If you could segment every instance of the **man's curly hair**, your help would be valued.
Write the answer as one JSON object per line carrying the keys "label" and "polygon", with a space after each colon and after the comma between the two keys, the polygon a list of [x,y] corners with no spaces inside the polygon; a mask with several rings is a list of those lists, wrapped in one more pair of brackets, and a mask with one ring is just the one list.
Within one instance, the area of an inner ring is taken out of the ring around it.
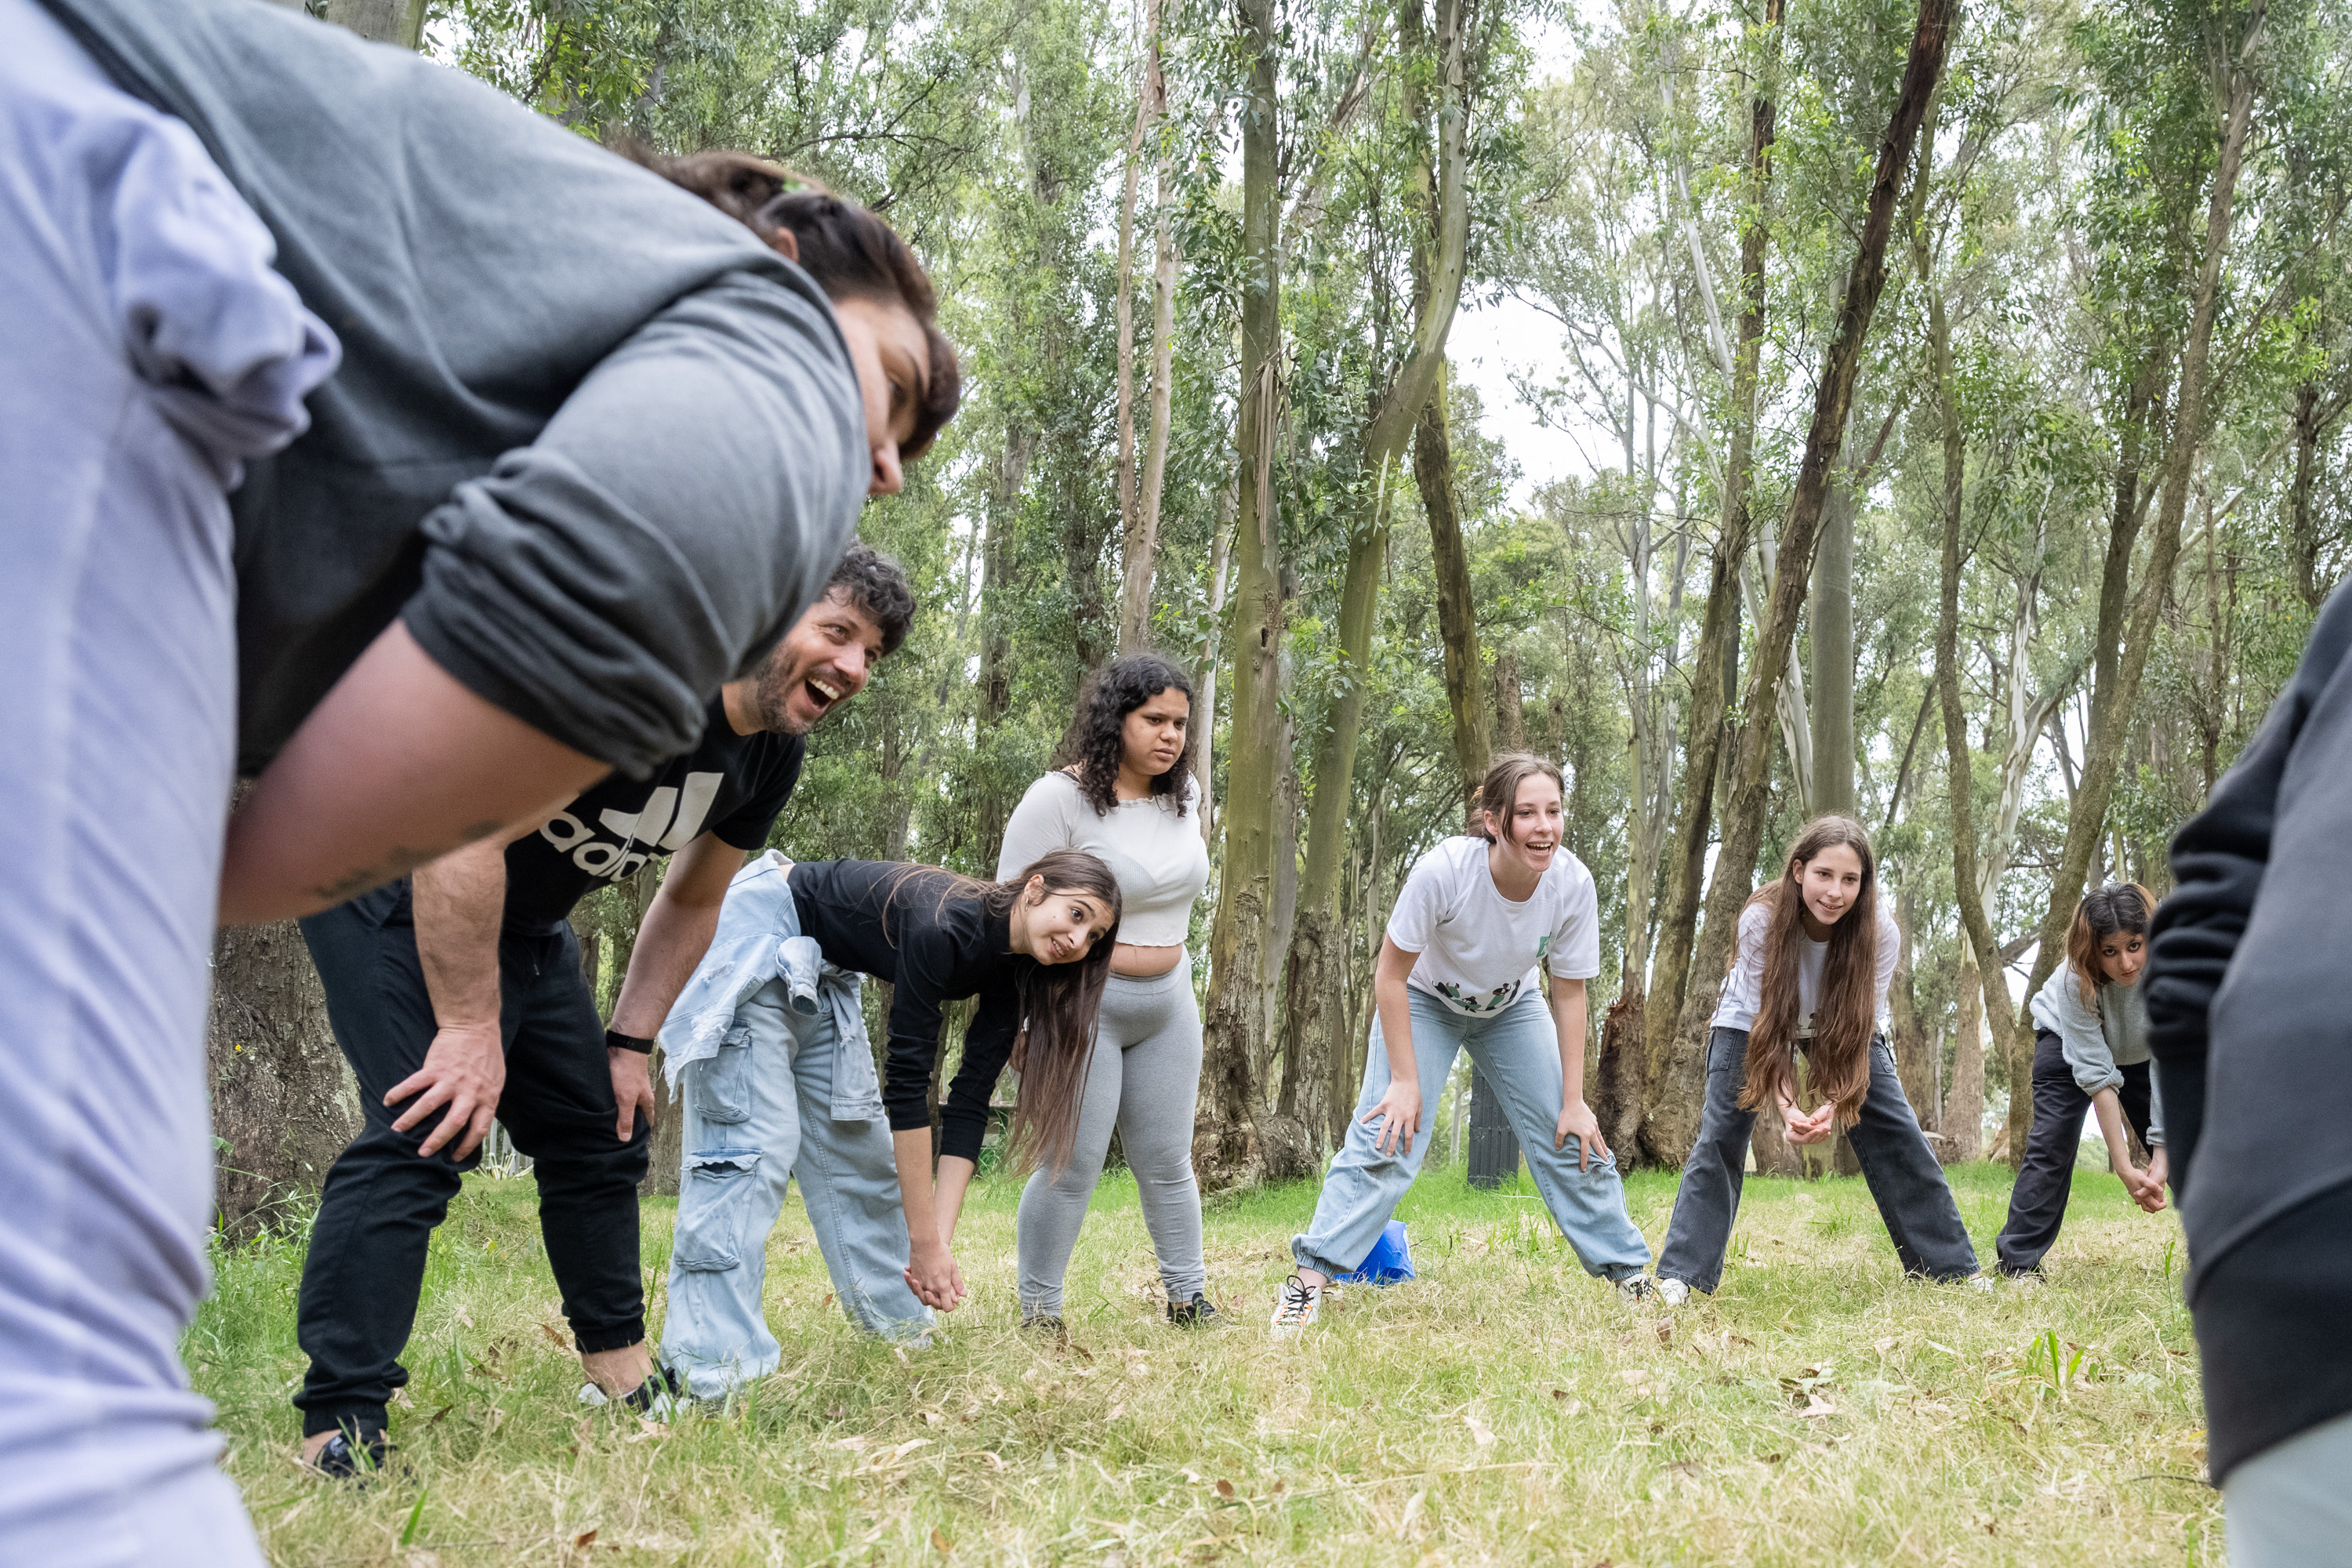
{"label": "man's curly hair", "polygon": [[[1055,765],[1071,770],[1082,795],[1102,816],[1117,804],[1115,789],[1122,758],[1124,719],[1155,696],[1171,689],[1182,693],[1189,704],[1197,708],[1197,697],[1188,674],[1178,665],[1160,655],[1146,653],[1118,658],[1094,673],[1081,692],[1077,711]],[[1191,776],[1192,748],[1188,745],[1172,767],[1151,779],[1151,795],[1171,797],[1180,816],[1183,814]],[[1192,721],[1202,721],[1197,711]]]}

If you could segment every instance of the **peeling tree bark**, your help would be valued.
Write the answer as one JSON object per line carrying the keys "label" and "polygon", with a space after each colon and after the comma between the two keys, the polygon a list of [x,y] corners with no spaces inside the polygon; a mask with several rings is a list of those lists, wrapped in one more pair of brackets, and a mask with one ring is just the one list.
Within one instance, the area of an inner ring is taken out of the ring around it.
{"label": "peeling tree bark", "polygon": [[[1744,719],[1725,808],[1723,845],[1706,901],[1706,925],[1693,962],[1699,973],[1721,972],[1757,866],[1769,791],[1770,742],[1780,687],[1805,595],[1830,475],[1839,457],[1863,349],[1885,278],[1885,250],[1893,230],[1899,187],[1941,72],[1958,0],[1921,0],[1915,34],[1876,164],[1857,248],[1833,335],[1825,353],[1807,441],[1780,546],[1766,618],[1759,630],[1744,700]],[[1701,1095],[1708,1013],[1702,997],[1689,997],[1645,1127],[1644,1147],[1680,1163],[1694,1135]]]}
{"label": "peeling tree bark", "polygon": [[[1415,173],[1420,224],[1414,239],[1415,321],[1412,341],[1389,384],[1375,401],[1360,438],[1359,471],[1364,510],[1351,531],[1338,626],[1342,673],[1328,721],[1316,746],[1304,869],[1284,981],[1285,1109],[1298,1106],[1310,1137],[1318,1142],[1353,1100],[1353,1089],[1338,1068],[1353,1057],[1338,950],[1344,933],[1338,892],[1352,803],[1352,784],[1398,467],[1403,446],[1438,378],[1464,282],[1468,224],[1465,118],[1460,100],[1467,75],[1460,0],[1439,0],[1439,89],[1434,132],[1424,142]],[[1410,42],[1420,39],[1422,0],[1404,0],[1400,30]],[[1428,116],[1423,96],[1409,77],[1404,111],[1418,125]],[[1320,1072],[1316,1094],[1294,1096],[1293,1083]]]}
{"label": "peeling tree bark", "polygon": [[[1674,1054],[1691,976],[1696,920],[1703,891],[1706,852],[1712,832],[1717,775],[1739,645],[1740,571],[1753,530],[1748,500],[1765,304],[1765,263],[1769,234],[1764,216],[1776,132],[1776,79],[1783,0],[1768,0],[1762,25],[1764,65],[1751,104],[1748,187],[1741,235],[1741,321],[1731,388],[1731,430],[1722,479],[1722,505],[1699,640],[1690,667],[1694,672],[1680,795],[1651,977],[1639,1026],[1645,1048],[1640,1071],[1613,1070],[1622,1100],[1615,1116],[1620,1128],[1639,1126],[1638,1154],[1647,1163],[1679,1166],[1696,1134],[1696,1108],[1675,1103],[1654,1121],[1650,1114],[1669,1079],[1687,1089],[1689,1063],[1675,1063]],[[1701,985],[1711,1011],[1715,975],[1707,974]],[[1620,1131],[1619,1147],[1637,1150]],[[1694,247],[1695,264],[1704,268],[1704,257]]]}
{"label": "peeling tree bark", "polygon": [[1240,41],[1247,63],[1243,115],[1243,236],[1246,267],[1241,310],[1242,364],[1237,427],[1239,504],[1234,560],[1236,600],[1228,777],[1218,905],[1212,931],[1202,1074],[1194,1135],[1194,1163],[1203,1187],[1212,1190],[1297,1172],[1306,1165],[1305,1140],[1285,1132],[1267,1108],[1256,1064],[1265,1059],[1267,946],[1276,903],[1275,811],[1280,783],[1282,644],[1286,630],[1272,470],[1278,400],[1280,249],[1274,0],[1239,0]]}
{"label": "peeling tree bark", "polygon": [[[2209,199],[2204,250],[2193,312],[2179,359],[2175,403],[2157,519],[2145,569],[2118,652],[2109,621],[2119,616],[2130,565],[2129,499],[2119,479],[2118,506],[2103,585],[2092,729],[2069,818],[2065,842],[2039,933],[2039,949],[2026,992],[2029,1001],[2054,970],[2105,818],[2126,744],[2132,709],[2178,559],[2182,521],[2204,428],[2208,361],[2234,202],[2257,85],[2249,59],[2266,22],[2266,0],[2256,0],[2247,9],[2242,47],[2218,71],[2225,106],[2221,139]],[[2031,1096],[2011,1095],[2011,1149],[2020,1158],[2030,1131]],[[2152,406],[2162,359],[2154,355],[2133,396]],[[2137,451],[2125,468],[2137,483]]]}

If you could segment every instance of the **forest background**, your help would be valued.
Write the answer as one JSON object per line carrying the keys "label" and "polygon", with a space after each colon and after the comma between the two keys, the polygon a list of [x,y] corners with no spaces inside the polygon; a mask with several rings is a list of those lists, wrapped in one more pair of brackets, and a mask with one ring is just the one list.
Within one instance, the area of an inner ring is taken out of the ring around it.
{"label": "forest background", "polygon": [[[2017,1005],[2054,967],[2075,899],[2109,877],[2167,888],[2166,841],[2258,725],[2347,559],[2351,31],[2338,0],[1750,0],[1743,5],[1471,0],[311,0],[310,10],[467,70],[591,137],[759,152],[881,210],[929,265],[966,369],[964,409],[898,497],[868,505],[860,532],[906,563],[922,607],[909,641],[813,743],[803,784],[773,837],[793,858],[916,858],[989,876],[1009,810],[1055,753],[1087,672],[1122,650],[1157,647],[1195,671],[1213,875],[1192,933],[1209,1032],[1194,1155],[1212,1189],[1311,1172],[1342,1129],[1363,1061],[1372,959],[1393,893],[1417,857],[1463,824],[1466,784],[1505,747],[1551,756],[1569,777],[1567,843],[1596,876],[1604,942],[1586,1091],[1628,1163],[1677,1165],[1695,1131],[1705,1027],[1738,905],[1805,816],[1843,809],[1871,827],[1904,938],[1893,1041],[1907,1092],[1948,1160],[2021,1152],[2032,1035]],[[357,1115],[299,936],[288,925],[222,935],[210,1047],[226,1222],[244,1228],[318,1184]],[[1511,410],[1486,406],[1446,354],[1464,310],[1504,308],[1547,331],[1509,348]],[[574,921],[609,1005],[657,868],[593,897]],[[1761,1128],[1759,1166],[1797,1168]]]}

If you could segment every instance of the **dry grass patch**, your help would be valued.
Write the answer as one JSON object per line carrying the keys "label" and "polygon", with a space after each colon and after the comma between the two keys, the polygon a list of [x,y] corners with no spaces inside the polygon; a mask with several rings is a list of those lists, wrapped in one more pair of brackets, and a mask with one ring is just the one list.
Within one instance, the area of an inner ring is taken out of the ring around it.
{"label": "dry grass patch", "polygon": [[[221,1289],[187,1342],[199,1386],[220,1402],[229,1460],[278,1564],[722,1564],[911,1562],[1515,1563],[2014,1564],[2219,1563],[2218,1499],[2201,1484],[2201,1422],[2172,1219],[2140,1216],[2110,1178],[2084,1176],[2047,1286],[1985,1294],[1903,1282],[1861,1181],[1751,1181],[1723,1291],[1678,1313],[1633,1310],[1580,1271],[1530,1194],[1476,1194],[1453,1171],[1430,1174],[1404,1207],[1423,1279],[1396,1289],[1348,1291],[1302,1342],[1272,1343],[1264,1324],[1313,1187],[1264,1191],[1211,1206],[1207,1227],[1213,1287],[1233,1326],[1201,1334],[1166,1327],[1131,1182],[1107,1177],[1073,1266],[1066,1350],[1041,1346],[1016,1331],[1012,1182],[978,1184],[959,1255],[978,1294],[925,1351],[899,1352],[856,1337],[838,1313],[803,1215],[791,1205],[771,1244],[768,1296],[785,1364],[737,1415],[655,1424],[577,1406],[578,1378],[537,1240],[530,1184],[473,1179],[436,1243],[395,1426],[406,1473],[365,1491],[321,1485],[295,1469],[293,1300],[299,1242],[266,1242],[219,1258]],[[1956,1172],[1964,1215],[1986,1257],[2006,1205],[2005,1170]],[[1655,1245],[1672,1201],[1672,1178],[1643,1175],[1631,1184],[1634,1215]],[[667,1269],[668,1209],[648,1206],[648,1280]]]}

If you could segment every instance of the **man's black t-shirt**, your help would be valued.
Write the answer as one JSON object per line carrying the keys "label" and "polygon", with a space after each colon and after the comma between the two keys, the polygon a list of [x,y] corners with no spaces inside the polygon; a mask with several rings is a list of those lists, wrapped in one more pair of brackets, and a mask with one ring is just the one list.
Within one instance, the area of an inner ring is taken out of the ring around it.
{"label": "man's black t-shirt", "polygon": [[768,834],[796,784],[805,752],[805,738],[770,731],[739,735],[727,720],[721,697],[709,705],[703,739],[691,752],[666,763],[646,780],[632,780],[614,773],[586,791],[538,831],[515,842],[507,851],[506,927],[519,931],[551,930],[587,892],[640,870],[648,858],[668,855],[707,830],[734,847],[755,853],[765,847]]}

